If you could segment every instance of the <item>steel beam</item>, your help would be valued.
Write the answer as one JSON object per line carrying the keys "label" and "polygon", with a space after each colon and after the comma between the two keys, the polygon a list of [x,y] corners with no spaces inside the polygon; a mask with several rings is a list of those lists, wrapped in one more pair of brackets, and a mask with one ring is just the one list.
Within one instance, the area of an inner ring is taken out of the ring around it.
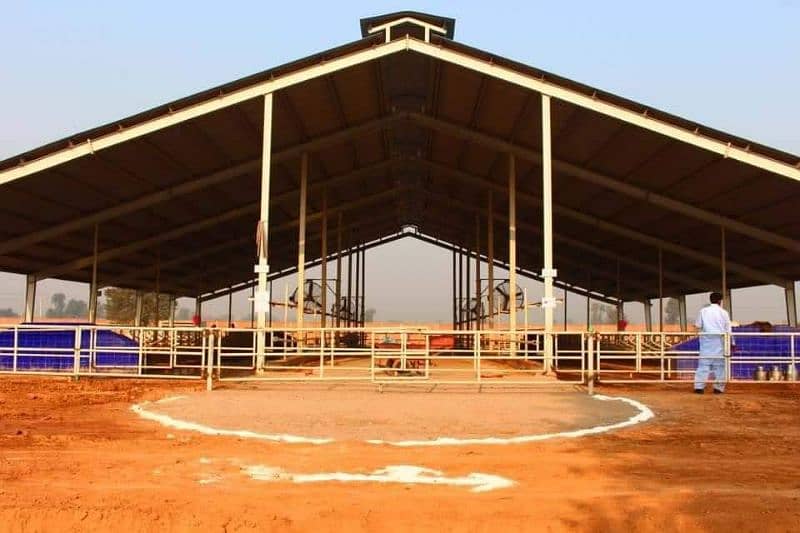
{"label": "steel beam", "polygon": [[408,43],[408,49],[474,71],[569,103],[694,146],[722,156],[792,179],[800,181],[800,168],[753,152],[746,147],[740,148],[702,134],[698,125],[694,130],[679,127],[660,120],[648,114],[646,109],[639,113],[602,100],[597,94],[590,95],[558,85],[543,78],[520,73],[490,60],[480,59],[445,47],[410,39]]}
{"label": "steel beam", "polygon": [[63,149],[35,160],[21,163],[15,167],[0,172],[0,185],[78,158],[95,154],[97,152],[129,140],[135,139],[230,106],[270,94],[283,89],[348,68],[375,60],[408,49],[408,39],[400,39],[387,43],[377,45],[332,59],[321,59],[317,64],[263,81],[242,89],[236,90],[188,107],[176,110],[165,108],[161,116],[127,128],[121,126],[118,131],[75,145],[68,146]]}
{"label": "steel beam", "polygon": [[[591,227],[598,228],[624,237],[633,241],[648,245],[656,248],[660,247],[669,252],[709,265],[717,266],[720,262],[717,257],[684,246],[628,228],[562,205],[554,204],[553,209],[555,213],[583,223]],[[738,263],[727,262],[729,270],[749,279],[767,284],[775,284],[783,287],[787,280],[773,274]],[[422,161],[424,165],[442,169],[462,179],[471,178],[477,183],[485,182],[484,186],[494,190],[499,187],[486,178],[476,177],[462,171],[455,170],[427,161]],[[542,205],[542,200],[530,194],[518,193],[519,199],[540,206]]]}
{"label": "steel beam", "polygon": [[[695,219],[706,223],[713,224],[766,243],[795,252],[800,252],[800,241],[732,219],[662,195],[603,174],[589,170],[562,160],[553,159],[553,167],[556,171],[628,196]],[[501,152],[512,153],[521,158],[537,164],[542,164],[542,156],[535,151],[475,130],[424,114],[414,112],[408,114],[412,121],[421,125],[455,137],[469,140]]]}

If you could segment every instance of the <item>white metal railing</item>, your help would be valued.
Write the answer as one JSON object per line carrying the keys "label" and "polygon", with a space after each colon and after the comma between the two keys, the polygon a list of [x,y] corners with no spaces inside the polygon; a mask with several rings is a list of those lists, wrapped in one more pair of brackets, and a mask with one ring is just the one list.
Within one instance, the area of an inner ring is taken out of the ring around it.
{"label": "white metal railing", "polygon": [[195,379],[201,377],[206,357],[204,329],[196,328],[180,328],[42,324],[29,325],[0,326],[0,374],[72,375],[77,376],[153,377]]}
{"label": "white metal railing", "polygon": [[[536,385],[557,382],[593,384],[595,379],[607,383],[685,382],[693,379],[699,357],[697,333],[677,332],[552,332],[553,360],[546,359],[547,334],[540,330],[463,330],[415,328],[273,328],[259,329],[168,327],[147,327],[37,324],[0,327],[0,374],[45,374],[87,376],[155,377],[233,381],[253,380],[282,381],[332,380],[383,383],[414,382],[464,384]],[[797,353],[800,348],[800,332],[739,332],[724,336],[726,380],[760,382],[797,381]],[[259,339],[263,339],[263,351],[259,351]]]}
{"label": "white metal railing", "polygon": [[[699,347],[699,337],[706,335],[690,332],[621,332],[617,333],[598,333],[594,335],[594,352],[596,360],[596,377],[604,383],[622,383],[683,382],[693,380],[700,356]],[[738,332],[722,335],[706,334],[711,337],[721,337],[725,367],[725,382],[752,382],[756,383],[797,382],[797,351],[800,346],[800,333],[793,331],[779,332]]]}
{"label": "white metal railing", "polygon": [[[553,382],[552,375],[545,377],[544,333],[540,331],[437,330],[414,328],[378,328],[283,328],[279,330],[237,329],[220,328],[212,332],[216,338],[215,365],[221,380],[264,380],[287,381],[326,380],[366,380],[379,383],[425,381],[431,383],[469,384],[474,383],[535,384]],[[557,333],[563,345],[569,345],[555,355],[551,367],[560,373],[561,381],[581,383],[585,376],[585,348],[584,333]],[[264,335],[264,354],[257,354],[258,335]]]}

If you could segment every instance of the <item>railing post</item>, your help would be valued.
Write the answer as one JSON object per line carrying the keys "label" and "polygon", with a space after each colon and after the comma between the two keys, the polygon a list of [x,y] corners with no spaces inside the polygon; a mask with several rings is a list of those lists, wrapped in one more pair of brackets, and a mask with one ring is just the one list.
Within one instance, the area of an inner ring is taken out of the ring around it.
{"label": "railing post", "polygon": [[[222,335],[220,334],[216,340],[216,345],[217,379],[221,379],[222,373]],[[213,358],[212,363],[213,365]]]}
{"label": "railing post", "polygon": [[76,378],[77,378],[80,372],[80,362],[82,334],[80,326],[75,327],[74,351],[73,372]]}
{"label": "railing post", "polygon": [[481,356],[480,331],[475,331],[475,347],[474,351],[475,355],[475,364],[477,380],[480,384],[481,380],[481,365],[480,360]]}
{"label": "railing post", "polygon": [[16,373],[18,366],[18,361],[19,339],[19,327],[15,325],[13,330],[12,367],[12,371]]}
{"label": "railing post", "polygon": [[594,395],[594,338],[590,333],[588,336],[588,355],[587,353],[588,361],[587,383],[588,395]]}
{"label": "railing post", "polygon": [[642,341],[643,333],[639,332],[635,332],[635,337],[636,363],[637,372],[640,371],[642,362]]}
{"label": "railing post", "polygon": [[787,377],[791,377],[793,381],[797,381],[798,377],[797,378],[798,374],[795,361],[796,357],[796,349],[795,345],[796,341],[796,336],[793,332],[789,334],[790,345],[791,371],[787,373]]}
{"label": "railing post", "polygon": [[213,388],[213,381],[212,377],[213,369],[213,357],[215,346],[215,338],[216,336],[214,330],[209,330],[208,335],[206,367],[206,390],[210,392]]}
{"label": "railing post", "polygon": [[325,329],[321,327],[320,330],[320,369],[319,374],[321,380],[324,376],[324,367],[325,355],[324,351],[325,347]]}
{"label": "railing post", "polygon": [[423,333],[425,341],[425,354],[424,352],[425,360],[425,377],[426,379],[430,377],[429,367],[430,363],[430,337],[427,332]]}
{"label": "railing post", "polygon": [[[375,380],[376,352],[375,343],[375,332],[373,329],[370,333],[370,350],[371,362],[370,366],[371,380],[373,383]],[[331,357],[331,365],[332,363],[333,354]]]}

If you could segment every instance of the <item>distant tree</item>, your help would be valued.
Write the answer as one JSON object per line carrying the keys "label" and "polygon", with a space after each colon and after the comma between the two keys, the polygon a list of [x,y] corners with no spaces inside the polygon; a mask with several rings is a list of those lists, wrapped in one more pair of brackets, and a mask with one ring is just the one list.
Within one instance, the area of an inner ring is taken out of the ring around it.
{"label": "distant tree", "polygon": [[370,308],[365,310],[365,322],[373,322],[375,317],[376,311],[374,308]]}
{"label": "distant tree", "polygon": [[51,298],[51,307],[46,311],[45,316],[48,318],[59,318],[64,317],[66,308],[66,296],[62,293],[54,293]]}
{"label": "distant tree", "polygon": [[5,309],[0,309],[0,317],[5,318],[15,318],[19,316],[13,309],[9,308],[3,308]]}
{"label": "distant tree", "polygon": [[176,315],[176,320],[185,321],[189,320],[192,318],[192,314],[191,310],[187,308],[182,307],[177,310]]}
{"label": "distant tree", "polygon": [[[136,311],[136,290],[111,287],[105,290],[106,301],[105,308],[105,317],[113,323],[122,324],[133,324]],[[155,325],[156,317],[155,294],[149,293],[144,295],[142,313],[142,325]],[[162,294],[159,299],[159,305],[158,320],[166,320],[169,316],[169,298]]]}

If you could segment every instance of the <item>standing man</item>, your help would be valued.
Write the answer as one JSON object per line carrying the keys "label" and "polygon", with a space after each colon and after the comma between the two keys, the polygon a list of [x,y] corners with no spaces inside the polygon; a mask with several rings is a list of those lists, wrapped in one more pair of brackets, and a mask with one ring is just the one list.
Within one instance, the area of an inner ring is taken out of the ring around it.
{"label": "standing man", "polygon": [[699,340],[699,355],[698,366],[695,374],[694,393],[703,394],[707,380],[710,374],[714,373],[714,394],[720,394],[724,392],[726,379],[725,372],[725,334],[731,333],[731,324],[728,312],[720,306],[724,297],[716,291],[710,294],[710,305],[701,309],[695,323],[700,333]]}

